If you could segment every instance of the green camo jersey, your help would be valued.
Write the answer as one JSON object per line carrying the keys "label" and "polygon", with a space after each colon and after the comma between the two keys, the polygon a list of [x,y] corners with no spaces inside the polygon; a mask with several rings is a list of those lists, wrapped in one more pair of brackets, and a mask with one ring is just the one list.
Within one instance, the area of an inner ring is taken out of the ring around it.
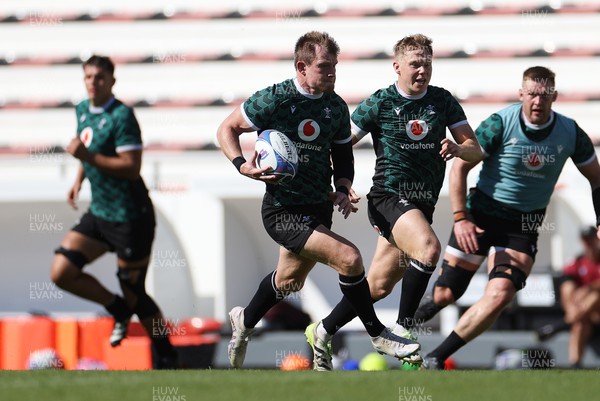
{"label": "green camo jersey", "polygon": [[[80,138],[90,152],[110,156],[116,156],[120,152],[142,149],[142,145],[140,129],[132,109],[126,106],[118,100],[113,98],[103,107],[96,107],[90,106],[89,99],[77,104],[76,111],[78,125],[77,132]],[[130,180],[115,177],[86,162],[83,162],[84,173],[91,185],[92,200],[89,211],[94,215],[108,221],[119,222],[125,222],[137,219],[151,205],[147,189],[142,179]]]}
{"label": "green camo jersey", "polygon": [[347,105],[343,99],[334,92],[312,95],[303,90],[295,79],[289,79],[257,92],[241,105],[241,109],[246,121],[257,131],[272,129],[282,132],[293,141],[298,152],[299,168],[295,178],[288,183],[275,185],[267,184],[267,191],[274,197],[276,205],[299,205],[320,203],[328,200],[328,192],[332,190],[331,147],[333,143],[343,144],[351,141],[349,114]]}
{"label": "green camo jersey", "polygon": [[352,115],[352,130],[359,139],[371,132],[376,158],[375,173],[373,179],[373,186],[396,195],[400,198],[416,203],[435,206],[444,180],[446,163],[440,155],[441,140],[446,137],[446,127],[451,129],[467,123],[463,109],[451,94],[445,89],[433,86],[429,86],[424,94],[415,96],[406,95],[394,84],[386,88],[379,90],[359,104]]}

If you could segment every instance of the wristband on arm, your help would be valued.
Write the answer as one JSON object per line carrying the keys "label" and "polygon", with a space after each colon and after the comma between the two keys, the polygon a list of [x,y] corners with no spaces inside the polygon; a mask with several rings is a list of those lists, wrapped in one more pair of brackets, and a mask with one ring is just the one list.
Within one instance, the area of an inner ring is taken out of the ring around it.
{"label": "wristband on arm", "polygon": [[461,211],[457,211],[453,213],[454,217],[454,223],[465,220],[467,219],[467,215],[466,211],[462,210]]}
{"label": "wristband on arm", "polygon": [[233,165],[235,166],[239,173],[241,167],[246,161],[245,157],[239,156],[232,160]]}
{"label": "wristband on arm", "polygon": [[336,187],[336,192],[344,193],[347,197],[349,195],[349,191],[347,187],[342,185]]}

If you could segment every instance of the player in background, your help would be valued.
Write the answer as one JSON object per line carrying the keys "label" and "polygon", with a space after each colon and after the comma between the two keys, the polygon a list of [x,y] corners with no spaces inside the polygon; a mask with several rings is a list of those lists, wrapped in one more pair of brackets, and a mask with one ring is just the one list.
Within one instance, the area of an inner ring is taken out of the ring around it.
{"label": "player in background", "polygon": [[586,347],[593,334],[597,334],[600,323],[600,242],[595,227],[591,227],[581,232],[581,240],[583,244],[584,253],[563,269],[560,290],[561,305],[565,313],[565,322],[570,324],[570,332],[568,354],[571,367],[580,369]]}
{"label": "player in background", "polygon": [[598,334],[600,326],[600,240],[597,235],[597,228],[592,226],[580,231],[580,237],[583,248],[583,253],[565,266],[561,273],[559,290],[560,294],[560,304],[564,311],[564,318],[561,322],[545,325],[536,330],[540,341],[545,341],[560,332],[566,330],[570,331],[568,351],[570,367],[577,369],[581,367],[586,347],[591,339]]}
{"label": "player in background", "polygon": [[[68,203],[77,210],[76,201],[83,182],[87,178],[91,184],[92,201],[89,209],[65,237],[56,251],[51,267],[51,278],[61,288],[83,298],[103,305],[116,321],[110,340],[111,346],[117,346],[126,337],[128,324],[132,315],[136,314],[150,337],[157,356],[155,368],[175,368],[177,355],[167,336],[164,329],[155,326],[164,322],[161,312],[152,298],[146,293],[145,282],[155,230],[155,218],[153,206],[140,173],[142,158],[142,143],[140,129],[132,109],[114,97],[112,90],[115,83],[113,62],[107,57],[94,55],[83,64],[85,87],[89,98],[76,105],[77,136],[69,142],[66,151],[81,161],[74,184],[68,194]],[[109,292],[96,278],[82,271],[84,267],[108,251],[117,253],[117,275],[124,297]]]}
{"label": "player in background", "polygon": [[461,316],[453,332],[435,349],[424,358],[423,367],[430,369],[442,369],[446,359],[490,327],[519,290],[524,287],[533,265],[537,251],[538,230],[545,216],[545,212],[556,183],[566,161],[571,158],[579,170],[589,180],[596,215],[600,214],[600,169],[591,140],[575,121],[552,110],[552,104],[556,99],[555,74],[546,67],[535,66],[524,71],[519,96],[521,103],[512,105],[493,114],[478,127],[476,134],[485,154],[477,185],[467,196],[467,174],[477,164],[459,160],[454,161],[450,175],[450,197],[454,215],[454,227],[445,252],[442,271],[434,287],[433,300],[422,305],[415,316],[421,319],[429,319],[442,308],[460,298],[465,291],[473,275],[487,256],[489,280],[482,297]]}
{"label": "player in background", "polygon": [[[262,219],[267,232],[280,246],[279,259],[276,270],[264,277],[250,303],[245,307],[235,306],[229,313],[233,331],[228,350],[231,366],[238,368],[243,365],[248,341],[256,325],[268,310],[287,295],[301,289],[308,274],[318,261],[338,271],[340,288],[364,324],[377,351],[396,357],[401,357],[413,354],[420,348],[418,344],[395,336],[378,320],[373,308],[360,252],[350,241],[331,231],[333,206],[346,217],[354,210],[348,194],[354,177],[353,157],[348,106],[334,91],[339,48],[334,39],[324,32],[309,32],[300,37],[296,43],[294,55],[295,77],[256,92],[225,119],[218,129],[218,139],[224,153],[242,175],[267,183],[262,208]],[[256,151],[249,161],[244,160],[239,138],[243,132],[261,131],[265,129],[275,129],[285,134],[294,142],[299,154],[300,163],[297,175],[289,183],[277,184],[275,176],[269,174],[267,168],[259,169],[256,164]],[[279,221],[293,221],[301,224],[283,225]],[[332,165],[335,191],[331,189]]]}
{"label": "player in background", "polygon": [[[393,67],[398,77],[396,83],[377,91],[358,105],[351,118],[354,144],[371,132],[375,152],[377,156],[372,188],[367,196],[369,220],[379,235],[374,256],[368,271],[368,280],[373,301],[380,300],[390,294],[396,284],[402,279],[402,291],[397,320],[392,333],[404,338],[417,340],[411,331],[415,324],[413,316],[427,287],[431,274],[435,270],[440,253],[440,243],[431,226],[434,211],[445,175],[446,161],[456,157],[475,162],[482,158],[482,152],[461,106],[446,89],[429,85],[432,73],[433,52],[431,38],[418,34],[400,39],[394,47]],[[345,296],[325,319],[309,326],[306,331],[308,341],[313,347],[316,362],[331,368],[331,337],[343,326],[357,316]],[[420,355],[414,354],[404,360],[419,363]],[[446,137],[446,127],[450,132],[457,143]]]}

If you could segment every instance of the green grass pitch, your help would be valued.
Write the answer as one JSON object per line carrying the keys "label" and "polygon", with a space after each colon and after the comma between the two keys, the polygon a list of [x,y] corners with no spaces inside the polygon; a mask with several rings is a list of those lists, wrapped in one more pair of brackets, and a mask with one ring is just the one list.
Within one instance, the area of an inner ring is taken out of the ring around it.
{"label": "green grass pitch", "polygon": [[202,370],[160,371],[48,371],[0,371],[0,398],[5,401],[47,401],[51,400],[104,401],[110,400],[127,401],[217,401],[221,400],[262,401],[351,401],[355,400],[378,401],[444,401],[448,400],[471,401],[572,400],[583,401],[600,399],[600,372],[592,370],[569,371],[565,370],[532,370],[498,371],[465,370],[449,371],[413,371],[391,370],[379,372],[344,371],[324,372],[302,371],[285,372],[274,370]]}

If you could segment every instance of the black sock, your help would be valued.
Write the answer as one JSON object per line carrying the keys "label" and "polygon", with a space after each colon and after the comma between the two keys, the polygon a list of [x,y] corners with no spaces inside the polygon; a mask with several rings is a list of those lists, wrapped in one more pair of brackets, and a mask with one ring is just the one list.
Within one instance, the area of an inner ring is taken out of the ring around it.
{"label": "black sock", "polygon": [[175,349],[171,343],[168,336],[169,335],[161,334],[159,335],[154,335],[150,336],[152,345],[156,353],[160,358],[167,357],[173,357],[177,354]]}
{"label": "black sock", "polygon": [[426,356],[429,357],[436,357],[440,361],[444,361],[467,343],[453,330],[440,345]]}
{"label": "black sock", "polygon": [[371,337],[376,337],[383,331],[385,327],[379,320],[376,315],[371,300],[369,286],[363,271],[359,276],[349,276],[339,275],[340,288],[345,297],[363,323],[367,331]]}
{"label": "black sock", "polygon": [[124,299],[118,295],[115,294],[113,301],[108,305],[104,308],[113,316],[116,321],[122,321],[130,318],[133,313],[129,307]]}
{"label": "black sock", "polygon": [[246,328],[254,328],[260,320],[272,307],[285,298],[285,294],[281,291],[277,290],[275,284],[275,277],[276,271],[273,271],[263,278],[254,296],[248,305],[244,310],[244,324]]}
{"label": "black sock", "polygon": [[[357,315],[348,299],[344,296],[327,317],[322,320],[323,327],[329,334],[334,335],[340,329],[355,318]],[[371,298],[371,301],[374,303],[378,301]]]}
{"label": "black sock", "polygon": [[420,305],[415,313],[413,323],[416,325],[421,325],[426,322],[430,320],[445,307],[441,306],[434,303],[433,299],[425,303]]}
{"label": "black sock", "polygon": [[412,259],[407,270],[402,279],[402,288],[397,323],[408,329],[415,325],[414,318],[415,313],[426,290],[432,273],[429,268],[419,261]]}

